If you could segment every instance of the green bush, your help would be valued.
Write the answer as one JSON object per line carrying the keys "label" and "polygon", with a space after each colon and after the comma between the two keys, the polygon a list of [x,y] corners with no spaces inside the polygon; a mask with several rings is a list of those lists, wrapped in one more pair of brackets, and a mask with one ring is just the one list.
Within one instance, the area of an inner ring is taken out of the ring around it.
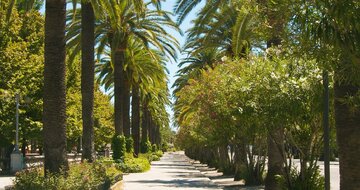
{"label": "green bush", "polygon": [[126,140],[125,136],[119,135],[118,136],[114,136],[112,140],[113,160],[117,161],[119,160],[123,160],[124,158],[125,153],[126,149]]}
{"label": "green bush", "polygon": [[100,158],[96,161],[106,168],[106,174],[112,183],[118,181],[122,179],[122,175],[118,175],[121,174],[121,170],[118,169],[117,170],[115,161],[110,158],[102,157],[104,158]]}
{"label": "green bush", "polygon": [[129,137],[127,138],[126,139],[126,152],[129,153],[133,153],[134,151],[134,146],[133,148],[134,140],[133,141],[132,137]]}
{"label": "green bush", "polygon": [[168,150],[168,152],[174,152],[178,151],[176,147],[170,147]]}
{"label": "green bush", "polygon": [[151,148],[152,152],[156,152],[158,149],[156,144],[152,144],[152,150]]}
{"label": "green bush", "polygon": [[90,163],[84,163],[78,164],[72,164],[66,176],[60,174],[47,176],[45,179],[43,169],[24,170],[17,173],[14,183],[14,190],[57,190],[59,189],[64,190],[71,190],[75,189],[78,190],[101,189],[108,189],[110,185],[119,180],[118,176],[122,173],[113,165],[105,165],[100,162]]}
{"label": "green bush", "polygon": [[163,154],[162,151],[157,151],[155,152],[151,152],[143,154],[140,154],[139,157],[147,159],[150,162],[155,161],[159,161]]}
{"label": "green bush", "polygon": [[169,147],[168,148],[168,144],[167,143],[163,143],[161,147],[162,152],[167,152]]}
{"label": "green bush", "polygon": [[154,154],[159,157],[162,157],[163,156],[163,152],[160,150],[157,151],[152,154]]}
{"label": "green bush", "polygon": [[148,158],[147,158],[150,162],[155,161],[159,161],[160,159],[160,157],[155,154],[149,154]]}
{"label": "green bush", "polygon": [[43,176],[43,175],[40,170],[35,169],[33,170],[24,170],[20,172],[17,172],[15,178],[14,182],[16,190],[27,190],[25,189],[34,190],[45,190],[45,187],[48,187],[49,190],[54,189],[54,186],[49,182],[53,181],[57,182],[56,178],[52,179],[53,177],[54,176],[50,176],[46,181]]}
{"label": "green bush", "polygon": [[150,152],[151,148],[151,144],[149,140],[145,141],[141,141],[140,146],[140,152],[142,153],[146,153]]}
{"label": "green bush", "polygon": [[125,157],[124,162],[121,162],[117,164],[118,169],[126,173],[138,173],[148,171],[150,168],[150,163],[147,159],[142,157],[136,158],[133,157],[132,154],[127,154]]}
{"label": "green bush", "polygon": [[294,190],[300,190],[307,189],[316,190],[320,190],[324,189],[324,187],[325,183],[324,178],[320,173],[320,171],[319,166],[309,166],[305,171],[303,179],[300,175],[300,172],[295,168],[291,170],[291,185],[293,186],[289,187]]}

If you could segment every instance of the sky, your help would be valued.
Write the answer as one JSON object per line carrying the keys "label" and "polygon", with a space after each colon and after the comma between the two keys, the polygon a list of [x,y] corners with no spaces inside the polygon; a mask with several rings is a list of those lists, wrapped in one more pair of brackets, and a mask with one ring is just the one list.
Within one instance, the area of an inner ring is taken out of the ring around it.
{"label": "sky", "polygon": [[[185,32],[192,27],[192,25],[191,21],[195,18],[196,14],[204,4],[200,3],[199,5],[195,7],[195,8],[186,18],[180,26],[180,29],[183,31],[184,35],[182,36],[177,32],[172,30],[170,33],[169,31],[169,33],[178,39],[181,48],[184,44],[186,39],[186,34]],[[168,87],[171,95],[172,95],[172,91],[171,87],[176,79],[175,74],[176,76],[176,73],[179,69],[177,65],[185,55],[181,55],[178,51],[179,54],[177,62],[168,62],[166,66],[170,73],[169,72],[168,79],[169,77]],[[166,1],[162,3],[162,9],[168,11],[172,12],[175,4],[176,0],[166,0]],[[170,115],[170,122],[171,120],[170,126],[171,126],[173,130],[177,130],[173,125],[173,120],[172,122],[173,116],[173,112],[171,109],[171,107],[167,107],[167,111]],[[174,21],[177,18],[173,17],[172,17]]]}

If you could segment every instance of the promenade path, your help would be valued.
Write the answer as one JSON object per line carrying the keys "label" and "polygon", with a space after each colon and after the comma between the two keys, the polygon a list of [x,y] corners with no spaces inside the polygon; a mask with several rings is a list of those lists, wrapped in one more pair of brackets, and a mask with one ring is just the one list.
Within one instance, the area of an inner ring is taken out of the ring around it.
{"label": "promenade path", "polygon": [[192,160],[185,156],[183,151],[178,151],[180,152],[165,153],[161,160],[156,162],[152,162],[152,165],[150,171],[143,173],[135,173],[124,175],[124,190],[218,190],[222,189],[229,190],[262,190],[264,187],[244,187],[242,182],[234,182],[232,176],[222,176],[222,173],[217,172],[214,168],[209,168],[204,164],[202,164],[197,161]]}
{"label": "promenade path", "polygon": [[222,189],[215,184],[207,177],[206,177],[190,163],[188,158],[184,154],[183,152],[176,152],[172,153],[165,153],[160,161],[152,162],[151,168],[148,172],[142,173],[133,173],[128,175],[124,175],[124,184],[125,190],[178,190],[182,189],[193,190],[211,190]]}
{"label": "promenade path", "polygon": [[4,190],[6,186],[12,185],[13,183],[14,176],[0,176],[0,190]]}

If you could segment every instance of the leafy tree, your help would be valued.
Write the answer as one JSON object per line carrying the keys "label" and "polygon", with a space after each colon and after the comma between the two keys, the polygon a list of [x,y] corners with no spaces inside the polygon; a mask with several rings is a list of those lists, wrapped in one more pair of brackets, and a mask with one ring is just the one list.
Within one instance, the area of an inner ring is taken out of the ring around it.
{"label": "leafy tree", "polygon": [[[253,57],[251,61],[243,60],[229,60],[213,69],[209,69],[202,72],[199,78],[190,80],[189,84],[176,93],[178,100],[175,105],[177,123],[181,126],[177,140],[190,156],[216,166],[225,171],[234,166],[240,170],[239,178],[245,179],[247,184],[258,184],[263,182],[262,175],[264,168],[265,161],[261,155],[266,155],[266,138],[267,132],[280,125],[293,134],[285,137],[288,141],[302,152],[301,161],[307,164],[300,164],[303,171],[310,171],[315,173],[307,173],[301,172],[299,179],[305,179],[315,174],[317,169],[311,169],[319,154],[318,150],[320,142],[321,130],[321,124],[318,119],[321,115],[321,85],[319,81],[321,77],[320,71],[314,60],[298,60],[297,63],[285,57],[268,60],[261,57]],[[227,153],[220,147],[230,145],[235,153],[234,160],[225,161]],[[290,188],[294,188],[291,177],[284,173],[285,185]],[[293,141],[298,138],[303,141]],[[255,159],[254,154],[259,156]],[[310,166],[307,165],[311,159]],[[309,130],[313,131],[308,135]],[[251,151],[249,145],[253,147]]]}
{"label": "leafy tree", "polygon": [[[22,141],[23,153],[25,153],[25,147],[29,140],[35,140],[39,145],[42,141],[41,135],[42,127],[41,119],[42,117],[42,88],[43,84],[42,79],[43,64],[44,20],[42,16],[36,11],[31,11],[25,14],[14,9],[8,23],[4,16],[0,20],[0,74],[0,94],[1,98],[0,103],[0,130],[1,146],[8,145],[14,141],[15,133],[15,94],[19,93],[21,97],[20,105],[19,127],[20,131],[19,136]],[[1,5],[0,12],[1,15],[5,15],[6,10]]]}
{"label": "leafy tree", "polygon": [[94,120],[95,150],[98,151],[104,151],[105,147],[109,144],[111,144],[111,140],[114,135],[114,111],[113,106],[110,101],[110,97],[102,92],[101,93],[100,89],[98,85],[95,89],[94,98],[95,96],[94,107]]}

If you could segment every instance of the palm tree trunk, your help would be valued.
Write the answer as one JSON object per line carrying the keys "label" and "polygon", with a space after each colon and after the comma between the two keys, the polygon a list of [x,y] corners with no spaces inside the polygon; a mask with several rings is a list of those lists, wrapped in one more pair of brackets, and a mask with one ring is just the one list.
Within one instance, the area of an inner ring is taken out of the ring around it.
{"label": "palm tree trunk", "polygon": [[[147,142],[148,138],[149,123],[147,122],[149,121],[148,119],[149,115],[148,114],[147,102],[145,99],[142,106],[142,114],[141,129],[142,127],[141,132],[141,144],[145,144]],[[143,154],[144,152],[145,154],[144,150],[141,150]]]}
{"label": "palm tree trunk", "polygon": [[161,137],[160,126],[158,125],[156,125],[156,133],[155,140],[158,148],[159,147],[160,149],[161,143],[161,139],[162,141]]}
{"label": "palm tree trunk", "polygon": [[152,116],[150,113],[150,117],[149,119],[150,123],[149,128],[149,139],[152,145],[156,143],[155,140],[155,130],[156,126],[155,123],[152,118]]}
{"label": "palm tree trunk", "polygon": [[141,126],[142,130],[141,128],[141,141],[143,142],[147,140],[148,133],[147,116],[147,106],[146,101],[144,104],[143,102],[142,109],[142,116],[141,120],[142,119]]}
{"label": "palm tree trunk", "polygon": [[115,50],[114,61],[114,98],[115,100],[114,105],[115,125],[115,135],[122,135],[123,133],[124,128],[123,117],[123,88],[123,67],[122,60],[125,60],[125,49],[120,48]]}
{"label": "palm tree trunk", "polygon": [[127,137],[130,137],[130,119],[129,115],[130,101],[130,84],[125,69],[125,65],[126,61],[125,54],[127,46],[127,42],[126,41],[120,42],[118,48],[116,49],[114,63],[114,79],[115,111],[115,131],[117,135],[123,134]]}
{"label": "palm tree trunk", "polygon": [[45,174],[50,173],[57,173],[68,170],[68,166],[66,150],[66,96],[65,73],[66,67],[65,60],[66,56],[65,45],[65,31],[66,9],[66,0],[47,0],[45,10],[45,55],[44,78],[43,113],[43,126],[45,159],[44,160]]}
{"label": "palm tree trunk", "polygon": [[140,144],[140,104],[139,87],[137,83],[135,83],[132,88],[132,115],[131,119],[132,119],[131,123],[132,137],[134,141],[134,154],[137,155],[139,154]]}
{"label": "palm tree trunk", "polygon": [[[342,101],[343,100],[350,96],[356,96],[360,89],[360,86],[355,84],[350,84],[343,81],[339,82],[338,79],[343,78],[347,74],[351,72],[346,69],[355,69],[348,65],[352,63],[347,63],[344,61],[342,69],[338,69],[335,73],[335,77],[336,81],[334,86],[335,96],[335,115],[337,134],[337,140],[339,148],[340,182],[340,189],[348,190],[352,190],[359,189],[360,185],[360,179],[359,181],[360,171],[360,166],[359,162],[360,158],[360,139],[359,141],[360,133],[360,112],[357,107],[357,110],[353,109],[347,104]],[[345,71],[341,71],[344,67]]]}
{"label": "palm tree trunk", "polygon": [[123,70],[123,74],[124,78],[122,79],[123,85],[123,92],[122,90],[123,98],[123,106],[122,110],[123,118],[123,130],[124,134],[126,137],[130,137],[130,86],[130,82],[126,74],[126,71]]}
{"label": "palm tree trunk", "polygon": [[94,119],[93,117],[94,101],[94,53],[95,39],[94,34],[95,20],[93,8],[91,3],[83,0],[81,3],[81,28],[82,26],[81,35],[82,58],[81,77],[82,108],[83,132],[83,146],[82,159],[86,159],[89,162],[93,162],[95,158],[94,139]]}
{"label": "palm tree trunk", "polygon": [[[285,160],[283,156],[284,152],[284,128],[280,127],[276,129],[269,129],[268,135],[267,140],[268,138],[268,170],[265,182],[265,190],[281,190],[281,185],[279,181],[280,180],[276,180],[276,176],[280,176],[285,177],[284,164]],[[272,26],[271,34],[270,38],[267,42],[267,47],[269,48],[274,47],[278,47],[281,43],[281,38],[279,35],[283,30],[283,22],[284,22],[279,14],[279,11],[273,10],[267,10],[266,13],[269,21],[269,25]],[[266,4],[261,4],[266,7]],[[270,54],[270,60],[272,58]]]}
{"label": "palm tree trunk", "polygon": [[268,170],[265,182],[265,190],[281,190],[282,188],[280,181],[275,177],[277,176],[285,176],[284,173],[284,164],[285,160],[283,154],[284,156],[284,132],[282,127],[275,130],[270,130],[268,133]]}

